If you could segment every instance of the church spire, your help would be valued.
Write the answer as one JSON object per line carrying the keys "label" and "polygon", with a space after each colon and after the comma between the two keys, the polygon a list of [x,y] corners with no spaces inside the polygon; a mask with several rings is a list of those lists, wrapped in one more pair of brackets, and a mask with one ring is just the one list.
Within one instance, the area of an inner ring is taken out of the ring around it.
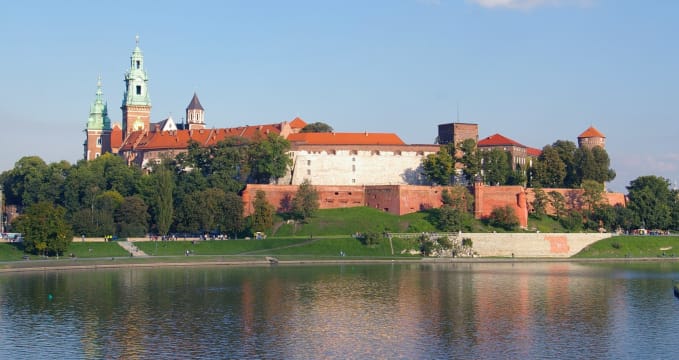
{"label": "church spire", "polygon": [[124,137],[137,130],[149,131],[151,103],[148,88],[148,76],[144,67],[144,58],[141,50],[139,46],[139,36],[135,36],[135,47],[130,58],[130,67],[125,75],[125,83],[126,85],[122,104]]}
{"label": "church spire", "polygon": [[204,110],[200,102],[195,91],[193,97],[186,109],[186,120],[188,124],[188,129],[205,129]]}
{"label": "church spire", "polygon": [[101,76],[99,76],[97,82],[97,89],[95,98],[94,102],[90,105],[90,114],[88,118],[87,126],[87,130],[110,130],[110,120],[108,117],[106,104],[103,99],[103,94],[102,87]]}

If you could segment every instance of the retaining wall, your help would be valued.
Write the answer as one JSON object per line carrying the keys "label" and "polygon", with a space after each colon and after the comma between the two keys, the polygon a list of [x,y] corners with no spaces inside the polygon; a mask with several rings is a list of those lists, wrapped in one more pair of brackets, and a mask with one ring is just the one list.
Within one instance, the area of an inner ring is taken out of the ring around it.
{"label": "retaining wall", "polygon": [[599,240],[611,237],[612,233],[462,233],[462,238],[471,238],[473,242],[472,249],[482,257],[511,257],[513,253],[515,257],[525,258],[528,257],[547,257],[566,258],[576,254],[589,245]]}

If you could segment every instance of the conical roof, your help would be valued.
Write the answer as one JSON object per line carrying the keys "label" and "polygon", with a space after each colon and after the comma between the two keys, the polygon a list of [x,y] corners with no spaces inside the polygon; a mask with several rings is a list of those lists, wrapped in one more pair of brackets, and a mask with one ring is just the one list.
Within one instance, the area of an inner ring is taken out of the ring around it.
{"label": "conical roof", "polygon": [[604,135],[598,130],[595,127],[591,126],[581,134],[577,137],[580,138],[591,138],[596,137],[605,138],[605,135]]}
{"label": "conical roof", "polygon": [[192,99],[186,110],[204,110],[195,92]]}

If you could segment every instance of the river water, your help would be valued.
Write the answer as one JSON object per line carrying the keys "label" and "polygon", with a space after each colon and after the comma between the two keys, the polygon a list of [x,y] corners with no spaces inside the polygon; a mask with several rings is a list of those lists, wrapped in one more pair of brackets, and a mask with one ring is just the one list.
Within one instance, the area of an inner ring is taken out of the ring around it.
{"label": "river water", "polygon": [[672,279],[679,279],[679,263],[480,263],[274,266],[270,267],[209,267],[67,271],[0,274],[0,359],[231,359],[235,358],[310,359],[526,359],[648,359],[676,358],[679,347],[679,300],[672,295]]}

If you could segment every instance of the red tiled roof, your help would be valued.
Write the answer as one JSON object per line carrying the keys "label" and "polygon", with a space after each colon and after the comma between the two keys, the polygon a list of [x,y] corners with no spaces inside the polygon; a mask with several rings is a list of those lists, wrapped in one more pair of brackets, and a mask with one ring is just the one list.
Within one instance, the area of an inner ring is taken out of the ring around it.
{"label": "red tiled roof", "polygon": [[513,146],[522,147],[526,148],[527,147],[515,141],[500,134],[495,134],[480,140],[476,145],[480,147],[503,146]]}
{"label": "red tiled roof", "polygon": [[537,148],[527,147],[527,155],[536,158],[540,156],[542,152],[542,150]]}
{"label": "red tiled roof", "polygon": [[306,122],[299,117],[297,117],[291,121],[290,124],[291,128],[296,129],[300,129],[304,128],[307,124]]}
{"label": "red tiled roof", "polygon": [[604,135],[598,130],[595,127],[591,126],[590,127],[583,132],[583,133],[578,136],[578,138],[587,138],[598,137],[605,138],[605,135]]}
{"label": "red tiled roof", "polygon": [[304,133],[290,134],[287,139],[293,143],[316,145],[406,145],[395,133],[369,133]]}
{"label": "red tiled roof", "polygon": [[137,150],[187,149],[190,141],[195,141],[204,146],[211,146],[227,138],[238,136],[252,140],[259,137],[263,137],[270,133],[280,134],[280,124],[267,124],[269,125],[248,126],[232,128],[212,129],[187,130],[165,131],[143,133],[139,131],[131,133],[126,140],[122,151]]}
{"label": "red tiled roof", "polygon": [[114,124],[112,128],[110,142],[111,140],[111,148],[114,149],[119,149],[123,142],[122,131],[122,130],[119,124]]}

